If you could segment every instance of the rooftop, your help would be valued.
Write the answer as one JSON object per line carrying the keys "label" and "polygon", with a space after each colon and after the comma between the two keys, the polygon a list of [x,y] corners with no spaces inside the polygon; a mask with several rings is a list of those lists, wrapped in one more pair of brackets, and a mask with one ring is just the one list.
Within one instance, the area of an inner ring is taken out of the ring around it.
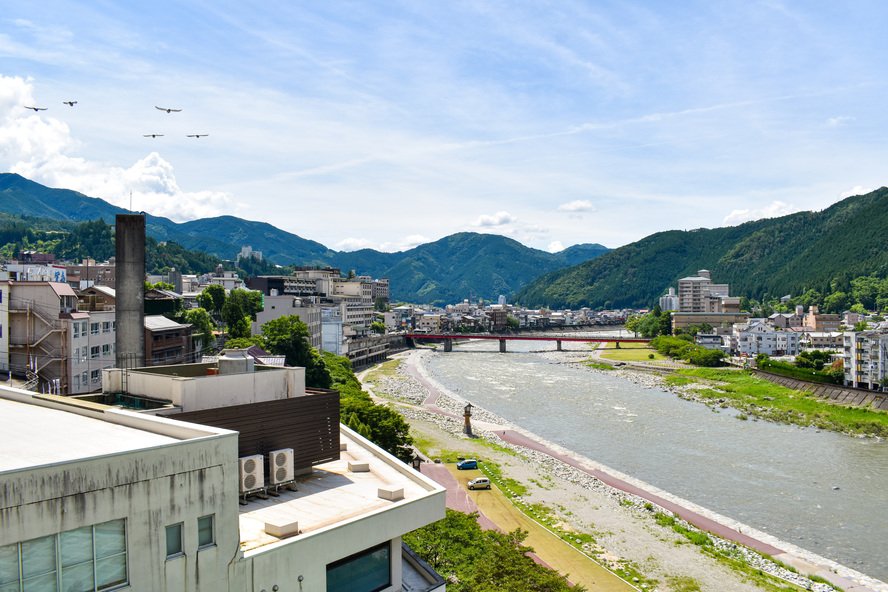
{"label": "rooftop", "polygon": [[[408,503],[438,492],[441,488],[411,468],[360,440],[349,429],[340,427],[340,443],[346,445],[338,460],[314,466],[311,474],[296,478],[297,491],[281,490],[279,497],[270,497],[266,500],[253,498],[240,511],[241,550],[248,551],[282,540],[266,533],[266,523],[283,524],[298,522],[299,536],[311,533],[387,509],[395,505]],[[403,498],[393,501],[380,497],[380,490],[403,490]],[[360,468],[360,463],[369,463],[366,471],[349,471],[349,465],[356,469]]]}
{"label": "rooftop", "polygon": [[[100,405],[86,403],[74,404],[62,397],[39,395],[16,389],[0,388],[0,473],[38,466],[78,461],[88,458],[117,454],[169,444],[186,439],[162,434],[162,429],[152,430],[153,427],[161,428],[163,420],[152,418],[140,421],[147,429],[128,427],[113,422],[114,412],[106,414],[111,408]],[[95,418],[87,415],[91,412],[97,414]]]}

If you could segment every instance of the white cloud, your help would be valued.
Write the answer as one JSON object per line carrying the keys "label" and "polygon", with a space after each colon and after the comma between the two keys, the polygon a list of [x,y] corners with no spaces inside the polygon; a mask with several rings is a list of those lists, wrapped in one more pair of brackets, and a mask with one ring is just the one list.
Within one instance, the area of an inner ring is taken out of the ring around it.
{"label": "white cloud", "polygon": [[350,252],[366,248],[373,248],[374,243],[368,239],[365,239],[349,237],[337,243],[334,248],[340,251]]}
{"label": "white cloud", "polygon": [[840,194],[840,199],[845,199],[852,196],[859,195],[864,195],[875,190],[871,188],[866,188],[860,185],[858,185],[849,190],[845,191]]}
{"label": "white cloud", "polygon": [[503,226],[517,222],[517,218],[505,211],[501,211],[491,215],[482,215],[470,225],[474,227],[488,227]]}
{"label": "white cloud", "polygon": [[726,225],[736,225],[757,219],[778,217],[793,213],[799,210],[793,205],[787,204],[779,200],[775,200],[769,205],[759,209],[734,210],[722,221]]}
{"label": "white cloud", "polygon": [[575,200],[571,202],[559,205],[557,209],[560,211],[575,212],[585,211],[594,213],[595,209],[592,203],[588,200]]}
{"label": "white cloud", "polygon": [[565,248],[560,241],[552,241],[548,246],[547,250],[551,253],[557,253],[561,251]]}
{"label": "white cloud", "polygon": [[838,116],[840,117],[831,118],[826,120],[826,127],[837,127],[844,124],[855,120],[855,118],[850,116]]}
{"label": "white cloud", "polygon": [[408,250],[431,241],[428,237],[416,234],[405,237],[397,241],[391,242],[376,243],[368,239],[356,238],[352,237],[342,240],[333,247],[338,250],[348,252],[368,248],[384,252],[395,252]]}
{"label": "white cloud", "polygon": [[179,187],[172,166],[155,151],[126,168],[67,155],[80,145],[72,139],[68,125],[43,112],[39,114],[25,110],[23,105],[33,105],[32,82],[18,77],[12,78],[0,76],[0,169],[19,174],[29,179],[48,186],[75,190],[91,197],[98,197],[123,208],[129,208],[131,191],[133,209],[179,221],[222,214],[230,198],[227,193],[211,191],[188,192]]}

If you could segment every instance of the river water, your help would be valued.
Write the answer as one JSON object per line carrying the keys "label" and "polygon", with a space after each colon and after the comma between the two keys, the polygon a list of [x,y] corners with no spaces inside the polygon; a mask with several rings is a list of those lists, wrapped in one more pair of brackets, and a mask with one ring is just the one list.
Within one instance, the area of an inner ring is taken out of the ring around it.
{"label": "river water", "polygon": [[715,412],[702,404],[686,401],[661,389],[647,388],[619,378],[559,364],[532,352],[555,349],[549,342],[508,342],[509,353],[499,354],[497,341],[458,344],[451,353],[438,353],[429,358],[428,369],[437,381],[460,396],[552,442],[688,500],[883,581],[888,581],[888,443],[761,421],[737,419],[737,412],[726,408]]}

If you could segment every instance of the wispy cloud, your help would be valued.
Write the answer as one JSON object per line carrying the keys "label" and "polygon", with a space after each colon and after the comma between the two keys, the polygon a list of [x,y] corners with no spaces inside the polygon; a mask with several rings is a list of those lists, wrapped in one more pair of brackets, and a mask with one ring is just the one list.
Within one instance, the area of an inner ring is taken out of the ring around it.
{"label": "wispy cloud", "polygon": [[828,127],[837,127],[853,121],[856,119],[851,116],[840,116],[833,118],[827,119],[825,125]]}
{"label": "wispy cloud", "polygon": [[857,185],[851,189],[841,192],[840,199],[844,199],[850,197],[858,195],[863,195],[874,191],[874,188],[869,188],[859,185]]}
{"label": "wispy cloud", "polygon": [[561,251],[565,248],[561,242],[562,241],[554,241],[549,244],[547,248],[548,252],[553,253],[557,253]]}
{"label": "wispy cloud", "polygon": [[560,211],[573,212],[591,212],[596,210],[590,200],[575,200],[570,202],[559,205],[557,209]]}
{"label": "wispy cloud", "polygon": [[723,224],[731,226],[754,220],[765,218],[774,218],[790,214],[799,211],[794,205],[787,204],[781,201],[774,201],[763,208],[755,209],[750,209],[734,210],[727,216],[723,219]]}

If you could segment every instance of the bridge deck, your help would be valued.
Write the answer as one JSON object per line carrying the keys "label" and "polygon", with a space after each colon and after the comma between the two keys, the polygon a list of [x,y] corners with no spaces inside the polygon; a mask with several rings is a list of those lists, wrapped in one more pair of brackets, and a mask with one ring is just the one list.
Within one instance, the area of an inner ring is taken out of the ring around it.
{"label": "bridge deck", "polygon": [[437,339],[449,339],[456,340],[479,339],[514,341],[521,340],[544,341],[596,342],[644,343],[649,343],[650,339],[643,338],[621,337],[597,337],[591,338],[551,336],[507,336],[483,334],[438,334],[413,333],[404,335],[405,337],[414,338]]}

